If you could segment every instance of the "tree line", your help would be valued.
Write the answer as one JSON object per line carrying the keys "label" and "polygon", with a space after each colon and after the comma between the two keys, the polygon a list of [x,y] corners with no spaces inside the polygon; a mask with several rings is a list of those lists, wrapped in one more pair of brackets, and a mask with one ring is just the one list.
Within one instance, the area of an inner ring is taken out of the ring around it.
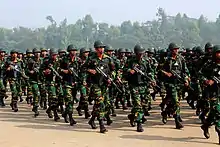
{"label": "tree line", "polygon": [[188,17],[187,15],[178,13],[176,16],[169,16],[163,8],[158,8],[156,15],[157,17],[155,20],[143,22],[137,22],[125,21],[118,25],[110,25],[106,23],[99,23],[94,21],[91,15],[86,15],[84,18],[77,20],[75,24],[68,24],[67,19],[65,19],[58,24],[51,15],[45,18],[50,22],[50,26],[33,29],[20,26],[12,29],[0,28],[0,47],[7,50],[12,49],[17,49],[24,51],[28,48],[40,47],[49,48],[66,48],[69,44],[73,44],[79,48],[83,47],[92,48],[95,40],[101,40],[105,43],[110,45],[115,48],[125,47],[126,48],[132,48],[137,43],[141,43],[144,47],[166,48],[170,42],[174,42],[183,47],[191,47],[199,45],[203,47],[206,42],[211,42],[214,44],[220,44],[220,14],[215,21],[209,21],[202,15],[197,19]]}

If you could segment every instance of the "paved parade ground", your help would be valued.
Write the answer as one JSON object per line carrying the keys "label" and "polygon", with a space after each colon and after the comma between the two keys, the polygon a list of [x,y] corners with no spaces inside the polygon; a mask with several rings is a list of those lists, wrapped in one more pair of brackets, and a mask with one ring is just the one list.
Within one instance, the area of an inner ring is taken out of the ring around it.
{"label": "paved parade ground", "polygon": [[63,118],[56,122],[48,118],[44,110],[40,110],[40,115],[38,118],[34,118],[30,107],[24,102],[19,104],[19,111],[16,113],[11,111],[9,104],[9,100],[6,101],[7,106],[4,108],[0,108],[0,146],[3,147],[125,147],[188,147],[212,147],[217,146],[218,139],[213,126],[210,131],[211,137],[209,140],[205,139],[200,128],[200,121],[195,115],[195,111],[190,109],[185,102],[182,102],[181,107],[183,122],[185,127],[181,130],[174,129],[174,120],[171,118],[165,126],[161,121],[159,104],[160,100],[153,102],[153,109],[150,116],[144,126],[145,131],[141,133],[136,132],[136,128],[130,127],[127,117],[129,110],[124,111],[119,109],[117,112],[117,117],[113,118],[114,122],[111,127],[107,127],[109,131],[105,134],[99,133],[99,129],[95,130],[92,130],[85,119],[76,115],[76,111],[74,111],[74,117],[78,123],[78,124],[72,127],[64,123]]}

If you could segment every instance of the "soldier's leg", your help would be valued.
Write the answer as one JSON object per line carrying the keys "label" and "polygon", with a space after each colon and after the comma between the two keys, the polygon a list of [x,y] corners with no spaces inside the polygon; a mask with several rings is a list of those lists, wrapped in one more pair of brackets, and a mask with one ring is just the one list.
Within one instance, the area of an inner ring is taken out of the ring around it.
{"label": "soldier's leg", "polygon": [[173,116],[175,120],[176,128],[176,129],[180,129],[184,127],[183,126],[180,122],[180,104],[178,94],[178,90],[177,92],[178,87],[176,85],[172,85],[170,88],[172,96],[171,94],[171,97],[172,103],[174,106],[173,111],[174,109],[174,113]]}
{"label": "soldier's leg", "polygon": [[9,83],[10,83],[10,87],[12,95],[11,104],[10,105],[12,109],[13,110],[15,111],[13,112],[17,112],[18,110],[17,102],[18,100],[18,94],[16,82],[15,80],[10,80]]}
{"label": "soldier's leg", "polygon": [[128,117],[130,119],[130,123],[133,127],[134,126],[134,122],[138,123],[137,124],[137,130],[138,132],[142,132],[144,131],[142,127],[142,119],[144,115],[141,102],[141,96],[139,92],[139,87],[132,87],[131,90],[131,95],[133,104],[133,108],[132,108],[130,116],[129,114]]}
{"label": "soldier's leg", "polygon": [[40,87],[40,99],[41,97],[40,101],[40,105],[44,107],[43,108],[45,111],[47,108],[47,90],[45,89],[47,89],[45,85],[43,84],[41,84]]}
{"label": "soldier's leg", "polygon": [[32,87],[29,81],[27,81],[27,96],[26,100],[27,104],[31,104],[31,101],[33,97],[32,88]]}
{"label": "soldier's leg", "polygon": [[105,116],[105,107],[103,94],[101,88],[97,86],[95,86],[93,87],[95,96],[93,109],[92,114],[92,116],[89,122],[89,123],[91,126],[93,130],[94,128],[95,130],[96,126],[94,121],[97,116],[98,122],[99,120],[100,129],[100,133],[105,133],[107,130],[104,125],[104,121],[103,123]]}
{"label": "soldier's leg", "polygon": [[33,100],[33,107],[32,111],[35,113],[34,115],[36,118],[39,114],[38,108],[39,106],[39,99],[40,95],[39,88],[37,83],[34,83],[30,86],[32,86]]}
{"label": "soldier's leg", "polygon": [[56,121],[60,119],[58,115],[57,108],[58,110],[58,99],[56,95],[56,88],[54,84],[50,84],[49,86],[48,84],[48,98],[49,106],[47,110],[47,112],[49,112],[53,111],[54,116],[54,120]]}
{"label": "soldier's leg", "polygon": [[64,103],[64,99],[63,88],[61,84],[58,84],[57,88],[55,89],[57,89],[58,101],[58,107],[60,107],[60,113],[63,114],[64,110],[64,106],[63,108]]}
{"label": "soldier's leg", "polygon": [[[201,128],[203,131],[204,136],[208,139],[209,137],[210,139],[209,128],[213,123],[214,122],[216,122],[215,126],[216,124],[216,126],[220,125],[218,123],[218,118],[219,120],[218,115],[220,114],[218,114],[220,111],[218,113],[218,109],[219,111],[220,109],[218,102],[216,101],[211,100],[210,103],[210,110],[207,117],[204,121],[202,126],[201,127]],[[219,128],[215,128],[217,129]],[[215,130],[217,131],[219,130]]]}
{"label": "soldier's leg", "polygon": [[88,107],[88,103],[87,88],[83,85],[81,85],[80,90],[80,100],[79,105],[77,110],[80,115],[80,111],[81,109],[84,110],[85,114],[85,117],[86,119],[90,117],[89,108]]}
{"label": "soldier's leg", "polygon": [[107,125],[111,125],[113,121],[112,121],[110,117],[111,113],[112,107],[114,107],[111,102],[111,100],[109,96],[109,89],[105,87],[101,87],[103,88],[100,90],[102,90],[102,94],[104,98],[105,112],[105,116],[107,123]]}
{"label": "soldier's leg", "polygon": [[6,95],[6,89],[3,82],[3,79],[0,79],[0,106],[3,107],[5,106],[4,99],[5,98],[9,97]]}
{"label": "soldier's leg", "polygon": [[65,120],[65,122],[67,122],[66,119],[68,115],[69,117],[69,121],[71,126],[74,126],[72,125],[76,124],[76,122],[73,118],[72,116],[73,112],[73,102],[72,87],[70,86],[66,85],[64,86],[64,90],[65,110],[63,116]]}

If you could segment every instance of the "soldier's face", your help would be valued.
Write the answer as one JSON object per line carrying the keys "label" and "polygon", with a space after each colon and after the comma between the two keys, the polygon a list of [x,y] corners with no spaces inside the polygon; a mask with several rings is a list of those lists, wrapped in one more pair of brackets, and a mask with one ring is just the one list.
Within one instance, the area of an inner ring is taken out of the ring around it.
{"label": "soldier's face", "polygon": [[12,53],[14,54],[11,54],[12,59],[13,58],[17,58],[18,54],[16,53]]}
{"label": "soldier's face", "polygon": [[57,56],[57,54],[52,54],[52,59],[55,60],[56,60]]}
{"label": "soldier's face", "polygon": [[178,53],[179,48],[178,50],[178,48],[174,48],[172,51],[173,56],[174,55],[177,55]]}
{"label": "soldier's face", "polygon": [[113,53],[113,51],[107,51],[108,56],[109,55],[112,55]]}
{"label": "soldier's face", "polygon": [[87,57],[89,56],[89,52],[87,52],[83,53],[84,56]]}
{"label": "soldier's face", "polygon": [[103,54],[104,52],[104,48],[102,47],[98,47],[100,48],[96,48],[96,52],[100,54]]}
{"label": "soldier's face", "polygon": [[34,53],[35,58],[36,57],[40,57],[40,53]]}
{"label": "soldier's face", "polygon": [[77,52],[78,51],[70,51],[70,53],[71,55],[76,56]]}
{"label": "soldier's face", "polygon": [[220,59],[220,52],[216,52],[216,58],[219,59]]}
{"label": "soldier's face", "polygon": [[47,51],[43,51],[40,53],[44,56],[48,55],[47,54]]}

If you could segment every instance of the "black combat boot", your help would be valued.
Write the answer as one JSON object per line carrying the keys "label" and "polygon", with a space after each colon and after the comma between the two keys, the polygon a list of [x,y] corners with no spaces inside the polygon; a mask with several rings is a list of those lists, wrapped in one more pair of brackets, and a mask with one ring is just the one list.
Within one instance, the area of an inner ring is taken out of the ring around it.
{"label": "black combat boot", "polygon": [[219,141],[219,146],[220,144],[220,127],[219,129],[216,125],[215,128],[215,129],[218,135]]}
{"label": "black combat boot", "polygon": [[88,123],[91,127],[93,129],[97,129],[97,127],[95,123],[95,116],[91,115],[93,116],[91,117]]}
{"label": "black combat boot", "polygon": [[100,133],[104,133],[108,131],[105,127],[103,122],[104,121],[99,119],[100,131]]}
{"label": "black combat boot", "polygon": [[38,106],[34,106],[32,110],[34,113],[34,117],[35,117],[39,116]]}
{"label": "black combat boot", "polygon": [[72,114],[74,113],[70,112],[69,114],[69,118],[70,126],[72,126],[77,123],[73,118]]}
{"label": "black combat boot", "polygon": [[130,121],[130,125],[133,127],[135,127],[135,123],[134,118],[135,118],[134,114],[130,114],[129,113],[128,118]]}
{"label": "black combat boot", "polygon": [[0,107],[5,107],[4,98],[5,97],[0,97]]}
{"label": "black combat boot", "polygon": [[28,97],[27,96],[26,101],[28,105],[31,104],[30,99],[33,99],[30,97]]}
{"label": "black combat boot", "polygon": [[43,109],[46,110],[47,108],[47,100],[44,100],[43,105]]}
{"label": "black combat boot", "polygon": [[179,116],[178,115],[174,115],[175,121],[176,129],[180,129],[184,127],[180,122],[179,120]]}
{"label": "black combat boot", "polygon": [[68,118],[68,116],[65,110],[62,114],[62,116],[64,119],[65,123],[69,123]]}
{"label": "black combat boot", "polygon": [[21,95],[20,98],[20,102],[23,102],[23,99]]}
{"label": "black combat boot", "polygon": [[142,127],[142,123],[141,122],[137,122],[137,132],[143,132],[144,130]]}
{"label": "black combat boot", "polygon": [[53,110],[54,117],[54,121],[58,121],[60,118],[58,115],[57,110]]}
{"label": "black combat boot", "polygon": [[52,110],[50,106],[49,106],[47,110],[46,111],[47,114],[49,118],[53,118],[53,116],[51,110]]}
{"label": "black combat boot", "polygon": [[113,122],[110,117],[108,113],[106,116],[107,124],[109,127]]}
{"label": "black combat boot", "polygon": [[79,116],[82,116],[83,115],[82,110],[79,102],[79,105],[76,109],[78,113]]}
{"label": "black combat boot", "polygon": [[10,104],[12,108],[13,111],[16,112],[18,111],[17,102],[18,101],[12,101],[12,103]]}
{"label": "black combat boot", "polygon": [[211,125],[209,125],[206,123],[202,125],[201,128],[203,130],[203,134],[206,138],[207,139],[211,138],[210,137],[209,130],[209,126]]}
{"label": "black combat boot", "polygon": [[167,122],[167,115],[166,111],[162,111],[161,113],[162,119],[162,121],[165,125]]}
{"label": "black combat boot", "polygon": [[144,124],[147,120],[144,115],[142,118],[142,124]]}
{"label": "black combat boot", "polygon": [[83,110],[85,111],[85,119],[91,118],[90,117],[91,115],[87,109]]}
{"label": "black combat boot", "polygon": [[116,116],[114,105],[111,109],[111,116],[116,117],[117,115]]}

